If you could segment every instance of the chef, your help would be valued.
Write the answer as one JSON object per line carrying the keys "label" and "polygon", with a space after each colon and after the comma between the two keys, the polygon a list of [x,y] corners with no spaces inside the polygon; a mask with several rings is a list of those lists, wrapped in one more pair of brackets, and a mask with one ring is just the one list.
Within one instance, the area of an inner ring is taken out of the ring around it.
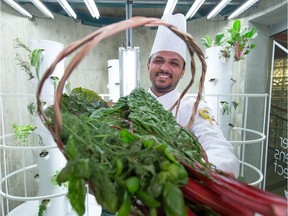
{"label": "chef", "polygon": [[[163,26],[159,26],[155,38],[147,65],[148,73],[151,81],[151,85],[148,91],[155,98],[163,105],[166,110],[169,110],[177,100],[179,98],[180,94],[177,89],[178,83],[185,73],[186,55],[186,46],[185,42],[168,28]],[[226,140],[217,124],[213,119],[210,108],[202,100],[199,105],[195,121],[189,129],[199,140],[208,157],[208,161],[214,165],[218,169],[237,177],[239,170],[239,159],[235,156],[233,146]],[[181,101],[179,109],[176,118],[177,122],[184,127],[186,126],[192,114],[193,107],[196,99],[191,97],[184,97]],[[170,15],[172,14],[166,14],[161,19],[175,26],[181,31],[186,32],[186,18],[181,14]],[[176,113],[176,108],[172,109],[174,117]]]}

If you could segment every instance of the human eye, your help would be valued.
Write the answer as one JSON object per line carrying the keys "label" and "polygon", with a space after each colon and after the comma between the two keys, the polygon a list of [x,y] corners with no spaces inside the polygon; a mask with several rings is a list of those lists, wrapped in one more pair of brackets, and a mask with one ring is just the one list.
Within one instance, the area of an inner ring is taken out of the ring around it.
{"label": "human eye", "polygon": [[172,60],[171,65],[175,67],[179,67],[180,63],[179,65],[179,62],[175,61],[173,61]]}
{"label": "human eye", "polygon": [[157,64],[159,64],[163,62],[163,60],[159,58],[155,58],[153,62]]}

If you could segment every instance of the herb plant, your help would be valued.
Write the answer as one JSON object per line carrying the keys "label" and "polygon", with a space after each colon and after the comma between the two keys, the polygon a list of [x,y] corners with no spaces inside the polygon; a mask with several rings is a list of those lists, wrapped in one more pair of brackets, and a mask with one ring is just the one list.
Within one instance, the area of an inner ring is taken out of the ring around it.
{"label": "herb plant", "polygon": [[[81,88],[72,91],[70,95],[64,95],[62,99],[63,117],[62,139],[65,144],[64,153],[68,160],[66,167],[56,176],[59,184],[68,181],[68,197],[73,207],[79,215],[83,215],[85,211],[84,203],[86,192],[85,185],[87,180],[100,206],[112,212],[118,211],[118,216],[127,215],[131,212],[137,215],[146,215],[153,212],[163,204],[163,208],[167,215],[187,215],[184,198],[180,187],[187,184],[188,175],[185,169],[178,161],[184,161],[192,166],[196,161],[206,167],[209,166],[203,160],[201,147],[197,139],[187,130],[178,125],[171,113],[167,111],[148,93],[140,88],[133,91],[129,96],[121,98],[112,107],[108,107],[100,97],[86,89]],[[49,108],[46,112],[51,118],[49,125],[53,125],[53,113]],[[143,209],[137,200],[140,200],[147,207]],[[172,202],[174,207],[170,208]]]}
{"label": "herb plant", "polygon": [[239,104],[238,102],[234,101],[232,101],[232,103],[229,107],[229,103],[226,101],[221,101],[220,103],[220,107],[222,111],[222,115],[227,114],[228,116],[231,112],[232,107],[236,110]]}
{"label": "herb plant", "polygon": [[15,138],[21,142],[22,144],[27,145],[28,145],[28,138],[31,133],[36,129],[36,126],[33,126],[29,124],[27,125],[19,126],[14,123],[12,126],[14,130],[14,134]]}
{"label": "herb plant", "polygon": [[35,66],[35,71],[37,79],[37,80],[41,79],[39,77],[40,64],[41,66],[42,58],[43,58],[42,53],[45,50],[43,49],[36,49],[32,50],[30,58],[30,63],[34,68]]}
{"label": "herb plant", "polygon": [[254,27],[249,30],[247,26],[246,26],[242,28],[242,25],[240,20],[235,20],[233,23],[232,27],[228,27],[226,28],[226,32],[227,34],[222,33],[218,33],[215,37],[215,38],[214,42],[209,35],[207,35],[203,38],[201,40],[203,45],[207,48],[209,48],[215,46],[221,46],[222,48],[221,52],[220,53],[220,57],[229,58],[230,58],[232,49],[234,52],[234,60],[237,61],[244,59],[244,56],[249,54],[251,50],[255,48],[255,44],[250,42],[256,38],[258,34],[255,28]]}
{"label": "herb plant", "polygon": [[85,211],[86,184],[88,184],[97,201],[103,208],[120,216],[136,215],[140,216],[173,215],[254,215],[258,213],[262,215],[284,215],[287,210],[287,200],[239,181],[218,170],[204,160],[204,154],[198,141],[189,131],[178,125],[171,113],[165,110],[151,95],[141,88],[135,90],[129,95],[121,98],[111,108],[95,93],[87,89],[79,88],[73,90],[70,95],[64,94],[61,101],[62,123],[62,133],[60,138],[54,134],[54,115],[53,107],[48,107],[45,111],[46,115],[45,122],[56,139],[62,142],[57,144],[68,160],[66,165],[57,176],[57,183],[69,182],[67,198],[78,215],[83,215]]}
{"label": "herb plant", "polygon": [[222,33],[217,33],[219,34],[216,34],[215,38],[213,41],[209,35],[205,35],[205,37],[201,39],[202,42],[205,47],[208,48],[215,46],[221,46],[224,41],[224,35],[226,34]]}
{"label": "herb plant", "polygon": [[[18,63],[17,63],[23,71],[24,70],[29,76],[29,80],[34,78],[35,76],[36,75],[38,81],[39,79],[39,75],[40,65],[42,61],[43,56],[42,53],[45,50],[39,48],[32,50],[19,39],[21,38],[16,38],[14,42],[14,48],[18,49],[20,48],[28,52],[27,58],[22,58],[20,54],[18,52],[16,55],[16,59]],[[34,74],[30,66],[35,67],[35,75]]]}
{"label": "herb plant", "polygon": [[51,76],[50,78],[53,82],[54,92],[55,92],[58,84],[59,78],[56,76]]}
{"label": "herb plant", "polygon": [[45,199],[41,201],[41,203],[38,208],[38,216],[44,216],[44,213],[47,209],[47,207],[50,202],[50,200],[49,199]]}

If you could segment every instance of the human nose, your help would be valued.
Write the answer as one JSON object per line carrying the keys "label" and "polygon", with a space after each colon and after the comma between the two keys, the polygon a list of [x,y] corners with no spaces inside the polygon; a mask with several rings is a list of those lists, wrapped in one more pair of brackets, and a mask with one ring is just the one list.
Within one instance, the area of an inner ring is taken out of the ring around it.
{"label": "human nose", "polygon": [[169,71],[169,65],[167,63],[163,63],[160,68],[161,70],[165,71]]}

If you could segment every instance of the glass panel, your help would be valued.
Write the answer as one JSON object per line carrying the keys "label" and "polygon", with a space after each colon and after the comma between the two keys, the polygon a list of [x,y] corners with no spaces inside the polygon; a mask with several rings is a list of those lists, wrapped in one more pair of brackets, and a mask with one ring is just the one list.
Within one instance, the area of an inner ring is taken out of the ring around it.
{"label": "glass panel", "polygon": [[288,80],[287,55],[287,49],[286,49],[280,45],[280,46],[275,43],[274,59],[272,83],[271,96],[270,121],[268,146],[267,159],[267,164],[266,181],[265,190],[269,191],[278,195],[285,196],[285,189],[287,193],[288,165],[288,152],[287,154],[288,147],[287,124],[287,102]]}

